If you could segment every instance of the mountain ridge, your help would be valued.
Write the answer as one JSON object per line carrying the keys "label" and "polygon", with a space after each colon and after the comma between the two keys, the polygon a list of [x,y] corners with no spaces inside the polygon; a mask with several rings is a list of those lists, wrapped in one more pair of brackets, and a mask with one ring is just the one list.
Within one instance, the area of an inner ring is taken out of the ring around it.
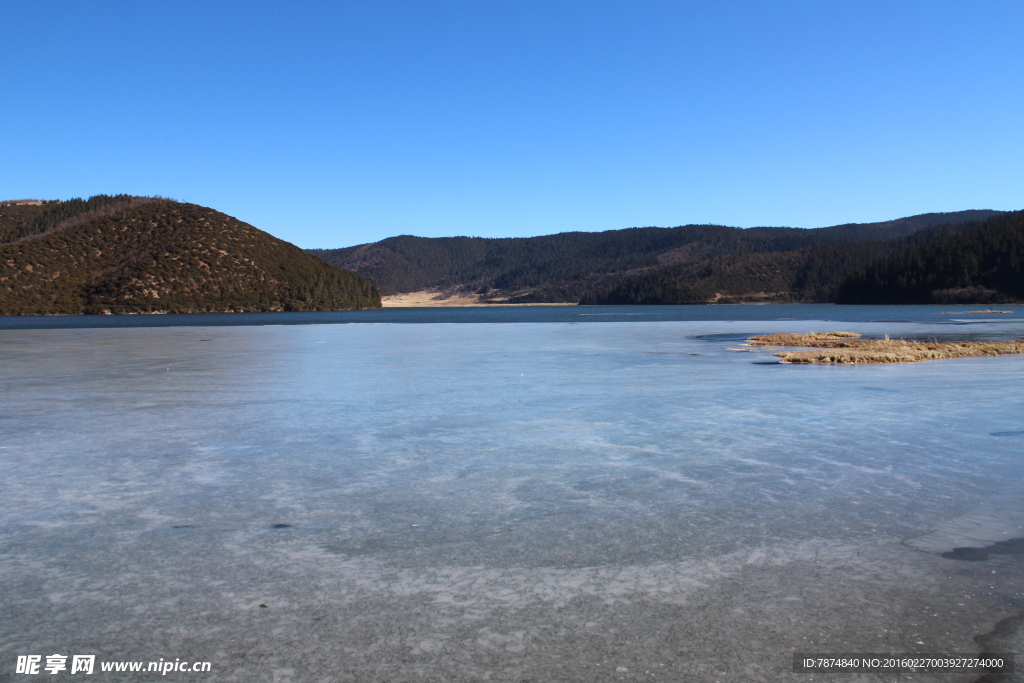
{"label": "mountain ridge", "polygon": [[[963,226],[1004,213],[992,210],[969,210],[960,212],[923,214],[875,223],[841,225],[811,229],[776,227],[737,228],[714,225],[692,225],[669,228],[644,227],[591,233],[575,231],[527,238],[446,237],[429,239],[405,234],[343,249],[310,249],[306,251],[334,264],[358,273],[379,284],[384,295],[427,290],[436,291],[439,297],[473,294],[483,303],[693,303],[711,301],[821,301],[833,296],[839,283],[838,274],[845,274],[900,247],[897,241],[939,226]],[[652,274],[663,280],[675,276],[677,283],[658,285],[662,293],[639,297],[613,291],[618,284],[630,289],[630,278],[651,278]],[[785,276],[767,277],[780,263],[785,265]],[[781,256],[803,251],[802,257]],[[776,252],[776,257],[754,256]]]}

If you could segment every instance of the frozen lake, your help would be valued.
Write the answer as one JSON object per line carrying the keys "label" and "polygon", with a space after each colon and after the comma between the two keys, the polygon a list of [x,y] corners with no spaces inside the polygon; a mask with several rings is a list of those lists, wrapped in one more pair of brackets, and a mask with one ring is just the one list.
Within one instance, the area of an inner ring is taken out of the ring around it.
{"label": "frozen lake", "polygon": [[[1024,357],[974,358],[902,365],[845,367],[775,365],[768,351],[742,352],[735,339],[757,333],[849,330],[877,336],[1006,338],[1024,336],[1024,320],[958,326],[920,322],[716,321],[389,324],[0,330],[0,680],[12,680],[16,654],[92,653],[100,660],[211,660],[213,674],[179,674],[162,680],[287,681],[525,680],[808,681],[828,676],[791,673],[792,652],[979,652],[975,638],[1024,609],[1024,557],[1004,554],[975,563],[941,557],[953,547],[1024,538]],[[966,674],[870,678],[846,673],[835,680],[975,680]]]}

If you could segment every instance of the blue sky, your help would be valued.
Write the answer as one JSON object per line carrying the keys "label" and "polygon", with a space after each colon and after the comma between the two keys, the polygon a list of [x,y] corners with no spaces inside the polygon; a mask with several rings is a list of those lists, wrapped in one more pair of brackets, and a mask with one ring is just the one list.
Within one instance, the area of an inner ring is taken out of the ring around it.
{"label": "blue sky", "polygon": [[1014,1],[757,2],[447,1],[285,2],[0,0],[4,37],[0,50],[0,198],[66,198],[103,193],[155,194],[214,207],[303,247],[343,247],[398,234],[516,236],[695,223],[812,227],[970,208],[1022,209],[1024,199],[1024,2]]}

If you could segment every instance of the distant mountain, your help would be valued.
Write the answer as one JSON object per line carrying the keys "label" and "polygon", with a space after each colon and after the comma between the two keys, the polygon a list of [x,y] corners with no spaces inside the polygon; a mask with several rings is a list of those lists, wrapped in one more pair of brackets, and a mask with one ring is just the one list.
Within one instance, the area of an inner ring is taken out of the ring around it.
{"label": "distant mountain", "polygon": [[951,303],[999,303],[1024,300],[1024,210],[1001,215],[956,235],[933,240],[909,247],[867,265],[847,277],[838,288],[837,299],[842,303],[905,304]]}
{"label": "distant mountain", "polygon": [[320,310],[379,308],[379,288],[360,276],[331,266],[293,246],[234,218],[208,208],[164,199],[119,195],[61,202],[0,202],[0,315],[44,314]]}
{"label": "distant mountain", "polygon": [[[979,224],[976,220],[919,227],[923,221],[917,223],[913,232],[908,229],[909,218],[906,223],[894,221],[889,223],[902,236],[886,238],[877,226],[837,226],[813,231],[822,242],[817,246],[767,252],[736,252],[704,260],[686,262],[614,276],[593,285],[582,296],[580,302],[586,304],[645,304],[765,302],[835,302],[840,284],[849,274],[896,251],[957,234]],[[970,217],[976,212],[960,212]],[[876,240],[863,237],[882,237]]]}
{"label": "distant mountain", "polygon": [[693,225],[670,228],[636,228],[595,233],[573,232],[538,237],[495,239],[466,237],[424,238],[405,235],[355,247],[307,250],[330,263],[357,272],[379,285],[384,294],[429,290],[445,293],[476,293],[482,301],[517,303],[569,302],[592,303],[693,303],[715,301],[827,301],[834,297],[840,281],[851,272],[904,246],[923,230],[933,237],[955,233],[1002,212],[976,210],[919,215],[880,223],[849,224],[817,229],[777,228],[738,228],[710,225]]}

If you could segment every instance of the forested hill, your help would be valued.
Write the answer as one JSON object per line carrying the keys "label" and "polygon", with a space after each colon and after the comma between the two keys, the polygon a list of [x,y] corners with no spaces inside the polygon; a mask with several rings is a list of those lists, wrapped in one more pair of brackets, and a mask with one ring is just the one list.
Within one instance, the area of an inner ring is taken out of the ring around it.
{"label": "forested hill", "polygon": [[595,233],[573,232],[530,238],[493,239],[468,237],[426,238],[405,235],[348,248],[307,250],[328,262],[359,273],[379,285],[384,294],[429,290],[445,293],[476,293],[484,301],[523,303],[560,302],[603,303],[691,303],[713,301],[830,301],[843,277],[866,264],[904,246],[924,230],[934,237],[952,234],[1001,212],[978,210],[951,213],[932,213],[873,224],[848,224],[816,229],[778,228],[737,228],[709,225],[693,225],[670,228],[636,228]]}
{"label": "forested hill", "polygon": [[945,303],[997,303],[1024,300],[1024,210],[998,216],[958,235],[930,241],[897,252],[870,264],[851,275],[840,285],[837,300],[842,303],[910,304]]}
{"label": "forested hill", "polygon": [[321,310],[376,308],[380,306],[379,288],[360,276],[324,263],[294,246],[214,209],[162,199],[120,195],[58,202],[0,202],[0,315],[45,314]]}

